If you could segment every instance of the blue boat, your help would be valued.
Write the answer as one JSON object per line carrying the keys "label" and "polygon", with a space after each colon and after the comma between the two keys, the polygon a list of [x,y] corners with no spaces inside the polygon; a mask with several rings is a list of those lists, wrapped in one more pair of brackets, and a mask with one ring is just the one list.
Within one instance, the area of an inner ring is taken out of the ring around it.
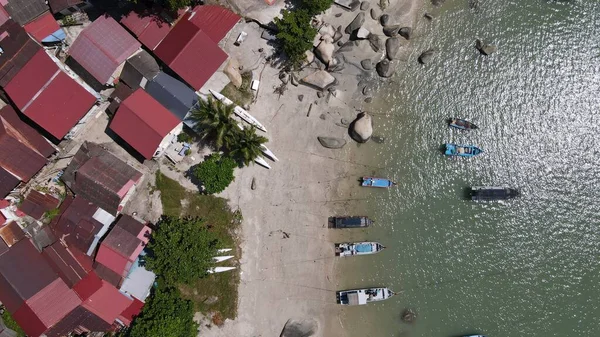
{"label": "blue boat", "polygon": [[388,179],[384,178],[369,177],[365,176],[366,177],[362,177],[362,181],[361,185],[364,187],[388,188],[396,185],[396,183]]}
{"label": "blue boat", "polygon": [[461,145],[446,143],[445,146],[445,155],[450,156],[473,157],[483,152],[480,148],[470,145]]}

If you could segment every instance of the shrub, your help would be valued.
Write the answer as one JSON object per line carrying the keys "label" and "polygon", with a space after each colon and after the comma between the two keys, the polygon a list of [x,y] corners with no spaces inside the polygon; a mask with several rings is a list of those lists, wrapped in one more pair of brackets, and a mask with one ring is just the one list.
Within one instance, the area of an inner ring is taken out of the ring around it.
{"label": "shrub", "polygon": [[185,153],[184,151],[185,156],[187,156],[191,155],[192,152],[191,149],[187,148],[189,149],[186,149]]}
{"label": "shrub", "polygon": [[330,8],[333,2],[333,0],[302,0],[302,7],[307,10],[307,12],[311,15],[316,15],[321,13]]}
{"label": "shrub", "polygon": [[184,132],[181,132],[181,133],[177,135],[177,141],[180,142],[184,142],[189,143],[192,141],[192,137],[188,134]]}
{"label": "shrub", "polygon": [[288,57],[291,63],[295,67],[299,67],[305,58],[305,52],[311,48],[313,40],[317,33],[316,29],[311,26],[311,16],[308,11],[304,9],[290,11],[284,9],[282,18],[275,18],[275,23],[279,31],[276,36],[280,43],[283,50]]}
{"label": "shrub", "polygon": [[212,154],[199,164],[193,169],[193,175],[204,187],[206,194],[212,194],[222,192],[234,179],[234,170],[237,165],[235,161],[228,157],[224,157],[219,154]]}

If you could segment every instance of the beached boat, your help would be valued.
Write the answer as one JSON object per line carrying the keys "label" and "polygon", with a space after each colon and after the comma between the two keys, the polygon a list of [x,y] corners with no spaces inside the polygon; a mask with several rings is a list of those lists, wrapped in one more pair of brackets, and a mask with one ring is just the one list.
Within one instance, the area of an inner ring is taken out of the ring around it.
{"label": "beached boat", "polygon": [[219,253],[223,253],[227,252],[232,251],[232,248],[225,248],[221,249],[218,249],[217,252]]}
{"label": "beached boat", "polygon": [[344,257],[348,256],[363,255],[368,255],[377,253],[381,251],[386,248],[378,242],[357,242],[355,243],[339,243],[335,244],[335,252],[336,256]]}
{"label": "beached boat", "polygon": [[396,185],[396,183],[388,179],[384,178],[371,177],[365,176],[366,177],[362,177],[362,181],[361,186],[367,187],[388,188]]}
{"label": "beached boat", "polygon": [[264,158],[260,157],[257,157],[257,158],[253,160],[258,164],[268,169],[271,169],[270,165],[266,162]]}
{"label": "beached boat", "polygon": [[225,261],[230,259],[234,257],[233,255],[228,255],[230,256],[219,256],[213,257],[213,262],[217,263]]}
{"label": "beached boat", "polygon": [[445,146],[445,155],[450,156],[473,157],[483,152],[480,148],[470,145],[461,145],[446,143]]}
{"label": "beached boat", "polygon": [[211,274],[215,273],[219,273],[236,269],[236,267],[214,267],[207,270],[207,272]]}
{"label": "beached boat", "polygon": [[475,187],[471,187],[471,199],[474,200],[490,201],[493,200],[502,200],[511,199],[517,197],[519,194],[518,190],[513,188],[503,187],[477,186],[473,186]]}
{"label": "beached boat", "polygon": [[[266,128],[255,118],[251,115],[244,109],[238,106],[235,106],[234,113],[243,120],[248,123],[254,126],[262,131],[267,132]],[[210,93],[218,100],[222,102],[222,103],[226,105],[231,105],[235,103],[223,95],[209,88]]]}
{"label": "beached boat", "polygon": [[347,305],[363,305],[374,302],[382,301],[390,298],[396,294],[387,288],[383,287],[375,287],[373,288],[367,288],[351,290],[339,291],[337,293],[337,300],[338,304]]}
{"label": "beached boat", "polygon": [[368,227],[374,222],[366,216],[343,216],[339,217],[328,217],[328,228],[361,228]]}
{"label": "beached boat", "polygon": [[478,129],[478,126],[469,121],[464,119],[452,118],[447,122],[449,122],[449,126],[452,127],[463,130],[471,130]]}

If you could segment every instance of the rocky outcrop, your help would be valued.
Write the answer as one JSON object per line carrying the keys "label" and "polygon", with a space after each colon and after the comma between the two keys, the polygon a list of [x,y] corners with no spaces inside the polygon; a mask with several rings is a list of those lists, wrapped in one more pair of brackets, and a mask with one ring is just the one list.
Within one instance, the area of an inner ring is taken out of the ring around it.
{"label": "rocky outcrop", "polygon": [[412,28],[410,27],[403,27],[399,29],[398,34],[408,40],[410,40],[412,36]]}
{"label": "rocky outcrop", "polygon": [[307,65],[313,62],[315,57],[313,53],[309,50],[308,49],[305,53],[305,64],[307,64]]}
{"label": "rocky outcrop", "polygon": [[242,77],[239,71],[239,64],[237,60],[238,59],[231,57],[233,58],[230,58],[225,67],[223,71],[227,76],[231,82],[236,88],[240,88],[242,84]]}
{"label": "rocky outcrop", "polygon": [[355,46],[353,41],[348,41],[344,43],[343,43],[341,47],[338,50],[338,52],[346,52],[351,51],[354,47]]}
{"label": "rocky outcrop", "polygon": [[327,88],[329,86],[334,84],[337,80],[331,74],[324,70],[319,70],[303,78],[301,81],[305,84],[322,90]]}
{"label": "rocky outcrop", "polygon": [[370,33],[366,28],[362,27],[360,27],[356,33],[356,38],[360,39],[364,39],[368,38],[368,37]]}
{"label": "rocky outcrop", "polygon": [[370,8],[370,3],[367,1],[363,1],[360,6],[360,10],[366,11],[367,10]]}
{"label": "rocky outcrop", "polygon": [[396,61],[391,61],[387,59],[385,59],[376,64],[376,70],[379,76],[386,78],[391,77],[395,72],[397,65]]}
{"label": "rocky outcrop", "polygon": [[339,26],[338,27],[333,36],[333,41],[336,42],[337,42],[343,37],[342,28],[343,27]]}
{"label": "rocky outcrop", "polygon": [[286,323],[283,330],[280,335],[280,337],[309,337],[313,336],[317,333],[318,329],[318,322],[313,319],[289,319]]}
{"label": "rocky outcrop", "polygon": [[392,60],[397,58],[400,47],[401,47],[407,44],[407,40],[401,37],[397,36],[396,37],[388,38],[386,41],[386,55],[388,59]]}
{"label": "rocky outcrop", "polygon": [[433,57],[435,52],[433,49],[431,49],[424,51],[418,58],[418,62],[422,64],[426,64],[426,63],[430,62]]}
{"label": "rocky outcrop", "polygon": [[326,36],[324,40],[319,44],[315,50],[315,55],[328,67],[332,65],[333,55],[335,50],[335,46],[333,43],[332,37]]}
{"label": "rocky outcrop", "polygon": [[362,68],[366,70],[372,70],[373,68],[373,64],[371,59],[364,59],[366,60],[362,60],[361,63]]}
{"label": "rocky outcrop", "polygon": [[390,16],[388,14],[384,14],[380,16],[379,20],[382,26],[387,26],[389,23]]}
{"label": "rocky outcrop", "polygon": [[345,146],[347,142],[344,139],[332,137],[318,136],[318,140],[322,146],[327,148],[334,149],[339,149]]}
{"label": "rocky outcrop", "polygon": [[390,25],[392,26],[387,26],[383,27],[383,32],[386,36],[391,37],[398,35],[399,25]]}
{"label": "rocky outcrop", "polygon": [[476,47],[480,52],[482,54],[488,56],[486,55],[490,55],[496,52],[497,51],[497,47],[495,45],[487,44],[482,41],[478,39],[477,41],[476,39]]}
{"label": "rocky outcrop", "polygon": [[373,131],[372,119],[370,115],[366,113],[360,113],[350,126],[349,131],[351,138],[360,143],[365,143],[371,138]]}
{"label": "rocky outcrop", "polygon": [[360,28],[364,23],[365,19],[365,13],[361,11],[355,18],[345,29],[345,33],[347,34],[351,34],[356,30]]}

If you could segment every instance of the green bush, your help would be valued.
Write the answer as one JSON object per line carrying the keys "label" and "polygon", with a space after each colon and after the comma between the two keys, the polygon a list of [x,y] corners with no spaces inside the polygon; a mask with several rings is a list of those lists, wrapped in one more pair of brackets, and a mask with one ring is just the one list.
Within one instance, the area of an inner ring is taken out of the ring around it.
{"label": "green bush", "polygon": [[152,238],[147,246],[150,253],[145,257],[146,268],[153,271],[168,284],[190,284],[207,275],[207,270],[213,266],[212,258],[216,255],[219,241],[215,233],[209,230],[204,221],[198,218],[188,218],[184,219],[176,217],[163,216],[157,225],[157,230],[153,233]]}
{"label": "green bush", "polygon": [[192,141],[192,137],[188,134],[184,132],[181,132],[181,133],[177,135],[177,141],[180,142],[184,142],[189,143]]}
{"label": "green bush", "polygon": [[291,63],[295,67],[300,66],[305,59],[305,52],[312,48],[312,44],[317,32],[315,28],[312,27],[311,22],[312,18],[308,11],[304,9],[290,11],[285,9],[281,18],[275,18],[274,22],[277,26],[278,32],[276,36],[280,43],[283,50],[288,57]]}
{"label": "green bush", "polygon": [[330,8],[333,3],[333,0],[302,0],[302,7],[307,10],[307,12],[311,15],[316,15],[321,13]]}
{"label": "green bush", "polygon": [[191,155],[192,152],[191,149],[187,148],[189,149],[186,149],[185,153],[184,151],[185,156],[187,156]]}
{"label": "green bush", "polygon": [[193,175],[204,187],[206,194],[212,194],[222,192],[234,179],[234,170],[237,165],[233,159],[215,153],[206,158],[203,162],[197,165],[193,170]]}

